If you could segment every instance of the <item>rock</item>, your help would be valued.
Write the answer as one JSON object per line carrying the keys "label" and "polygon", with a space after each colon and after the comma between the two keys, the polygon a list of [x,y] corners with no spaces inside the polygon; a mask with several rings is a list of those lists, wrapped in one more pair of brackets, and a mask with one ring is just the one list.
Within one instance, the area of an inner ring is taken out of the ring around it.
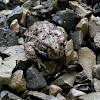
{"label": "rock", "polygon": [[10,23],[15,19],[16,19],[20,20],[22,16],[23,10],[20,6],[16,6],[18,7],[14,8],[12,13],[8,15],[7,19],[9,23],[10,21]]}
{"label": "rock", "polygon": [[56,14],[52,15],[52,20],[62,26],[67,30],[71,30],[72,29],[76,26],[79,21],[80,20],[78,15],[72,10],[68,9],[64,10],[62,10],[57,12]]}
{"label": "rock", "polygon": [[49,95],[54,95],[55,97],[58,93],[62,93],[62,90],[59,86],[55,85],[50,85],[49,88]]}
{"label": "rock", "polygon": [[76,77],[76,81],[77,83],[81,83],[82,81],[87,80],[87,76],[85,72],[84,71],[83,69],[82,71],[77,74]]}
{"label": "rock", "polygon": [[27,27],[31,26],[32,24],[40,20],[38,17],[31,15],[29,17],[28,15],[27,21],[26,25],[27,23]]}
{"label": "rock", "polygon": [[6,90],[4,91],[2,91],[1,94],[1,99],[0,100],[21,100],[23,99],[18,96]]}
{"label": "rock", "polygon": [[5,10],[7,7],[4,3],[0,2],[0,11]]}
{"label": "rock", "polygon": [[68,100],[66,98],[59,93],[58,93],[56,97],[58,100]]}
{"label": "rock", "polygon": [[100,64],[100,54],[98,54],[97,59],[97,64]]}
{"label": "rock", "polygon": [[75,50],[73,56],[73,57],[71,61],[70,60],[69,64],[76,65],[78,64],[78,54]]}
{"label": "rock", "polygon": [[23,45],[24,45],[24,38],[22,37],[21,36],[18,40],[18,44]]}
{"label": "rock", "polygon": [[47,96],[45,100],[60,100],[55,97],[51,95]]}
{"label": "rock", "polygon": [[94,44],[98,47],[100,48],[100,32],[96,34],[94,38]]}
{"label": "rock", "polygon": [[94,66],[96,63],[96,56],[93,51],[86,47],[83,47],[78,50],[79,60],[79,64],[81,65],[85,72],[87,76],[91,81],[92,79],[92,70]]}
{"label": "rock", "polygon": [[61,70],[61,66],[53,60],[51,60],[43,62],[46,67],[47,67],[45,71],[45,68],[42,67],[41,70],[41,74],[44,76],[52,75],[60,71]]}
{"label": "rock", "polygon": [[93,73],[93,78],[96,78],[100,80],[100,64],[96,65],[93,67],[92,75]]}
{"label": "rock", "polygon": [[73,87],[73,85],[75,81],[77,73],[78,72],[70,72],[72,73],[68,73],[61,76],[59,78],[52,82],[52,84],[60,86],[64,86],[70,88],[68,87]]}
{"label": "rock", "polygon": [[18,39],[15,33],[16,32],[11,31],[13,30],[8,29],[0,28],[0,47],[7,46],[12,46],[17,44],[17,41]]}
{"label": "rock", "polygon": [[33,95],[31,96],[35,97],[40,100],[45,100],[45,98],[49,95],[47,95],[44,93],[43,93],[36,91],[29,91],[27,95]]}
{"label": "rock", "polygon": [[9,86],[10,87],[18,92],[22,92],[25,91],[26,87],[26,82],[24,77],[23,72],[22,70],[18,70],[12,74],[11,77],[11,78],[8,84]]}
{"label": "rock", "polygon": [[12,10],[2,10],[1,12],[0,10],[0,15],[8,16],[8,15],[12,13]]}
{"label": "rock", "polygon": [[100,17],[100,1],[98,0],[98,3],[95,5],[93,11],[94,9],[94,13],[95,15]]}
{"label": "rock", "polygon": [[79,49],[80,48],[83,41],[83,34],[81,30],[79,31],[71,32],[69,35],[69,39],[72,39],[73,41],[73,45],[74,49]]}
{"label": "rock", "polygon": [[4,58],[5,62],[7,60],[11,60],[11,59],[19,61],[27,61],[28,59],[26,56],[25,52],[21,53],[18,53],[12,56]]}
{"label": "rock", "polygon": [[0,62],[2,62],[3,61],[1,55],[0,58]]}
{"label": "rock", "polygon": [[69,0],[58,0],[58,5],[60,8],[61,9],[66,9],[66,8],[69,4]]}
{"label": "rock", "polygon": [[27,83],[27,88],[30,89],[40,89],[46,86],[47,84],[44,78],[43,77],[36,68],[33,68],[31,67],[27,69],[26,76],[26,83],[27,81],[26,85]]}
{"label": "rock", "polygon": [[100,100],[100,92],[94,92],[87,94],[79,97],[79,100]]}
{"label": "rock", "polygon": [[95,37],[97,33],[98,34],[100,31],[100,17],[96,17],[92,15],[91,16],[89,22],[89,33],[91,38]]}
{"label": "rock", "polygon": [[0,14],[0,29],[1,27],[4,28],[8,28],[7,21],[6,15],[5,17],[3,14]]}
{"label": "rock", "polygon": [[26,32],[26,28],[21,26],[19,28],[19,33],[17,35],[21,37],[25,36],[24,35],[25,30]]}
{"label": "rock", "polygon": [[85,17],[84,19],[83,17],[77,25],[75,29],[78,31],[81,30],[83,34],[84,37],[86,37],[88,33],[88,18]]}
{"label": "rock", "polygon": [[76,1],[69,1],[70,6],[73,8],[73,11],[74,9],[81,18],[88,16],[92,13],[90,10],[87,10],[83,7]]}
{"label": "rock", "polygon": [[78,97],[81,96],[85,95],[86,93],[83,92],[75,89],[73,88],[71,89],[70,90],[70,91],[68,95],[68,100],[70,97],[70,100],[79,100]]}
{"label": "rock", "polygon": [[2,55],[3,54],[10,56],[13,56],[17,54],[24,53],[25,53],[24,50],[24,46],[22,45],[14,45],[16,46],[4,47],[0,47],[0,51]]}
{"label": "rock", "polygon": [[5,90],[4,90],[0,92],[0,100],[2,100],[3,97],[9,93],[9,91]]}
{"label": "rock", "polygon": [[[13,69],[16,67],[16,61],[12,59],[13,60],[4,61],[0,62],[0,87],[3,85],[8,85],[8,83],[11,77]],[[5,69],[6,69],[6,70],[5,71]]]}
{"label": "rock", "polygon": [[96,92],[100,92],[100,80],[99,80],[95,78],[93,80],[94,88]]}
{"label": "rock", "polygon": [[17,33],[19,32],[19,27],[18,20],[16,19],[14,19],[10,25],[10,29]]}
{"label": "rock", "polygon": [[65,51],[66,59],[66,64],[64,65],[67,65],[72,59],[74,54],[73,43],[72,39],[68,41],[65,47]]}

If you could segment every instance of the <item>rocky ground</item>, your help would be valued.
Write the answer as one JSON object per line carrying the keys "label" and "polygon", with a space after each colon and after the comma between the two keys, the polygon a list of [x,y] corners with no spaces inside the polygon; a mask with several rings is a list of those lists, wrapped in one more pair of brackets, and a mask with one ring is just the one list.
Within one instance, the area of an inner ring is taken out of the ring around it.
{"label": "rocky ground", "polygon": [[[100,0],[0,0],[0,100],[100,100]],[[62,57],[56,60],[47,59],[40,57],[47,68],[43,68],[39,69],[36,63],[29,60],[26,56],[24,49],[24,42],[26,35],[28,27],[34,23],[38,21],[42,21],[47,20],[56,25],[61,26],[65,29],[68,35],[67,49],[66,53],[66,57]]]}

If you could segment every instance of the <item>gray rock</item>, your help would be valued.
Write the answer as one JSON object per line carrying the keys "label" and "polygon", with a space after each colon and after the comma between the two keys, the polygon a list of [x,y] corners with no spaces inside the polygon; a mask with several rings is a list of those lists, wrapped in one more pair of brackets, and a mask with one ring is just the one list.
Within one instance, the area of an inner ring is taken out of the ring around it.
{"label": "gray rock", "polygon": [[81,20],[77,25],[75,29],[75,30],[79,31],[80,29],[83,33],[83,36],[86,37],[88,33],[88,18],[86,17],[84,18],[81,19]]}
{"label": "gray rock", "polygon": [[96,78],[100,80],[100,64],[96,65],[93,67],[92,75],[93,73],[93,78]]}
{"label": "gray rock", "polygon": [[1,99],[0,100],[21,100],[23,99],[18,96],[6,90],[4,92],[3,90],[0,94]]}
{"label": "gray rock", "polygon": [[97,64],[100,64],[100,53],[97,57]]}
{"label": "gray rock", "polygon": [[8,29],[0,28],[0,47],[5,46],[12,46],[17,44],[18,37],[16,36],[15,32],[11,31],[13,30]]}
{"label": "gray rock", "polygon": [[40,100],[45,100],[45,98],[49,95],[47,95],[44,93],[36,91],[29,91],[27,95],[32,95],[34,97],[38,98]]}
{"label": "gray rock", "polygon": [[68,9],[64,10],[62,10],[57,12],[56,14],[52,15],[52,20],[56,22],[60,25],[64,27],[65,29],[70,30],[74,28],[77,24],[79,21],[80,20],[78,15],[72,10]]}
{"label": "gray rock", "polygon": [[87,94],[79,97],[79,100],[100,100],[100,92],[94,92]]}
{"label": "gray rock", "polygon": [[0,10],[0,15],[4,15],[7,16],[12,13],[12,10],[2,10],[1,12]]}
{"label": "gray rock", "polygon": [[69,35],[69,38],[73,40],[73,43],[74,49],[79,49],[80,48],[83,41],[83,33],[80,29],[80,31],[71,32]]}
{"label": "gray rock", "polygon": [[45,100],[60,100],[58,99],[54,96],[52,95],[48,95],[50,96],[47,96]]}
{"label": "gray rock", "polygon": [[22,37],[21,36],[18,40],[18,44],[23,45],[24,45],[24,38]]}
{"label": "gray rock", "polygon": [[27,88],[30,89],[39,89],[45,87],[47,84],[44,78],[43,77],[36,68],[33,68],[31,67],[27,69],[26,76],[26,83],[27,81],[26,85],[27,83]]}
{"label": "gray rock", "polygon": [[81,18],[88,16],[92,13],[90,10],[87,10],[83,7],[76,1],[69,1],[70,6],[73,8],[73,11],[74,9]]}
{"label": "gray rock", "polygon": [[8,28],[7,21],[6,15],[5,17],[3,14],[0,14],[0,27]]}
{"label": "gray rock", "polygon": [[94,66],[95,64],[96,66],[96,56],[92,50],[86,47],[83,47],[78,50],[79,59],[79,63],[82,67],[84,70],[84,71],[89,79],[90,80],[92,80],[92,70]]}
{"label": "gray rock", "polygon": [[94,40],[94,44],[98,47],[100,48],[100,32],[99,32],[95,35]]}
{"label": "gray rock", "polygon": [[20,6],[16,6],[18,7],[14,8],[12,13],[8,15],[7,19],[9,23],[10,21],[10,23],[15,19],[16,19],[20,20],[22,16],[23,10]]}
{"label": "gray rock", "polygon": [[91,16],[89,22],[89,33],[91,38],[95,37],[96,34],[100,33],[100,17],[96,17],[92,15]]}
{"label": "gray rock", "polygon": [[62,93],[62,90],[59,86],[55,85],[50,85],[49,88],[49,95],[54,95],[55,97],[58,93]]}
{"label": "gray rock", "polygon": [[66,98],[59,93],[58,93],[56,97],[58,100],[68,100]]}
{"label": "gray rock", "polygon": [[59,78],[52,82],[52,84],[54,84],[60,86],[69,87],[67,88],[72,87],[73,87],[73,85],[75,81],[77,73],[78,72],[70,72],[72,73],[68,73],[61,76]]}
{"label": "gray rock", "polygon": [[18,70],[12,74],[11,77],[11,78],[8,84],[9,86],[10,87],[18,92],[22,92],[25,91],[26,87],[26,82],[24,77],[23,72],[22,70]]}
{"label": "gray rock", "polygon": [[16,46],[4,47],[0,47],[0,50],[1,54],[5,54],[9,56],[13,56],[17,54],[25,53],[24,50],[24,46],[22,45],[14,45]]}
{"label": "gray rock", "polygon": [[[70,91],[67,97],[69,100],[75,100],[79,100],[78,97],[81,96],[85,95],[86,93],[83,92],[75,89],[73,88],[71,89],[70,90]],[[70,98],[71,99],[69,99],[69,98]]]}
{"label": "gray rock", "polygon": [[13,69],[16,67],[16,61],[12,59],[12,60],[5,61],[1,61],[0,64],[0,87],[3,85],[8,85],[8,83],[11,77]]}
{"label": "gray rock", "polygon": [[95,78],[93,80],[94,88],[96,92],[100,92],[100,80],[99,80]]}

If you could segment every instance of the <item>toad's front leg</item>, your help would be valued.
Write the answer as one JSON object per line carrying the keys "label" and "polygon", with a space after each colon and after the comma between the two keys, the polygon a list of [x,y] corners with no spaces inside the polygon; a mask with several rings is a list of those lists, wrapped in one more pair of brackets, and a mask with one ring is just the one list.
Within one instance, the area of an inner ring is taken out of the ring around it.
{"label": "toad's front leg", "polygon": [[26,55],[29,60],[34,61],[38,63],[38,67],[41,68],[42,65],[45,69],[46,67],[42,62],[40,58],[38,58],[35,52],[33,42],[28,42],[24,44],[24,48]]}

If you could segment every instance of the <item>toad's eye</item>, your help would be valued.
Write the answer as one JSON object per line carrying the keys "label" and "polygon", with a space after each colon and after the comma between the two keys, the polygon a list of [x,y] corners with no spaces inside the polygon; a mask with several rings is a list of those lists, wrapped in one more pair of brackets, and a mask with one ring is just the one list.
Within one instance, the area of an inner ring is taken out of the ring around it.
{"label": "toad's eye", "polygon": [[41,45],[40,47],[42,51],[44,51],[48,48],[44,45]]}

